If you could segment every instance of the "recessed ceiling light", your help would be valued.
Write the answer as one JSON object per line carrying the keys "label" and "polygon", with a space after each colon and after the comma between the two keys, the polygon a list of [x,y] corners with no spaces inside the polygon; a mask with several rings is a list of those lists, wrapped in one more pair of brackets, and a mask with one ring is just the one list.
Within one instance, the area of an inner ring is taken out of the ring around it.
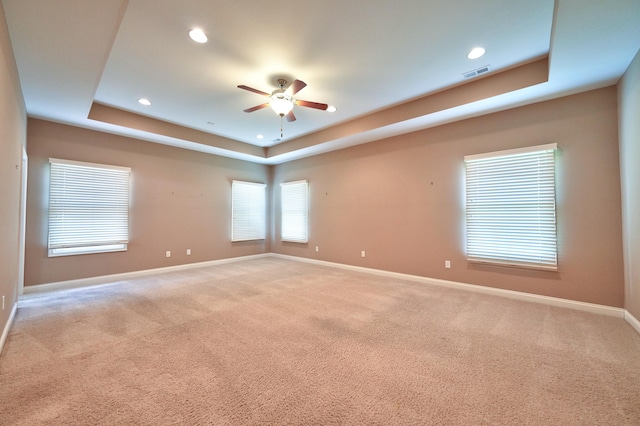
{"label": "recessed ceiling light", "polygon": [[262,139],[265,137],[261,134],[259,134],[255,137],[257,137],[257,139]]}
{"label": "recessed ceiling light", "polygon": [[467,57],[470,59],[476,59],[482,57],[485,53],[486,52],[484,48],[480,47],[475,47],[468,53]]}
{"label": "recessed ceiling light", "polygon": [[140,98],[139,100],[138,98],[138,103],[139,103],[146,106],[150,106],[151,104],[151,103],[148,99],[144,98]]}
{"label": "recessed ceiling light", "polygon": [[335,112],[337,110],[335,106],[328,106],[327,111],[330,112]]}
{"label": "recessed ceiling light", "polygon": [[208,39],[206,35],[201,29],[197,28],[190,31],[189,30],[189,35],[192,40],[198,43],[206,43]]}

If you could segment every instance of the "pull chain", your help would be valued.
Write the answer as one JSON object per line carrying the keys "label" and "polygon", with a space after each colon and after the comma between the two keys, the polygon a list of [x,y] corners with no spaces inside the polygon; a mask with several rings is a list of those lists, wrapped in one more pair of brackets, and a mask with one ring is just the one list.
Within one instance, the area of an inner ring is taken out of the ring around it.
{"label": "pull chain", "polygon": [[281,130],[281,138],[283,138],[283,115],[280,115],[281,121],[280,132]]}

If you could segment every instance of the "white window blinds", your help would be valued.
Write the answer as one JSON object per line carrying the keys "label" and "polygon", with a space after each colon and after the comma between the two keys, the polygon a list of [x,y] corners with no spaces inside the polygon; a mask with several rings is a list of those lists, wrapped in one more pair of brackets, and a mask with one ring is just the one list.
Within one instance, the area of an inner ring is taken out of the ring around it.
{"label": "white window blinds", "polygon": [[557,270],[556,210],[555,205],[555,157],[556,143],[541,146],[469,156],[465,156],[466,178],[466,215],[467,237],[467,259],[470,261]]}
{"label": "white window blinds", "polygon": [[309,194],[307,181],[296,181],[296,182],[281,183],[281,240],[289,242],[308,243],[308,202]]}
{"label": "white window blinds", "polygon": [[51,158],[50,163],[49,217],[49,237],[48,242],[49,256],[54,256],[126,250],[129,240],[128,221],[130,168],[56,159]]}
{"label": "white window blinds", "polygon": [[237,181],[232,181],[232,241],[242,241],[266,239],[266,184]]}

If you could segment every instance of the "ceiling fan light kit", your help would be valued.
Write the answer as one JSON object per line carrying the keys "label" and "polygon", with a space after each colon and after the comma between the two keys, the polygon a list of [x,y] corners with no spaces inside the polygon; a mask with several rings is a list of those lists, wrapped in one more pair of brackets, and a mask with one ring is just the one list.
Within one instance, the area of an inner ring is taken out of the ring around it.
{"label": "ceiling fan light kit", "polygon": [[194,41],[201,44],[205,43],[208,41],[208,37],[206,35],[202,30],[198,28],[195,28],[189,31],[189,37]]}
{"label": "ceiling fan light kit", "polygon": [[293,108],[294,105],[292,97],[288,95],[283,91],[279,93],[275,93],[270,97],[271,101],[270,100],[269,104],[276,113],[282,117],[289,113]]}

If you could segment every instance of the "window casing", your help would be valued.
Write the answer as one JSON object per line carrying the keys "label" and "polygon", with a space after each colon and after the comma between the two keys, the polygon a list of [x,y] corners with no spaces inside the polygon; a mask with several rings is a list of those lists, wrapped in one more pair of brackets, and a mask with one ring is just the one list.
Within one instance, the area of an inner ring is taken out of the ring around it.
{"label": "window casing", "polygon": [[555,187],[555,159],[556,143],[539,146],[484,154],[465,156],[466,178],[466,207],[467,257],[468,261],[541,269],[558,270],[557,253]]}
{"label": "window casing", "polygon": [[48,252],[49,257],[119,251],[126,251],[129,243],[129,229],[128,224],[129,206],[130,168],[50,158],[49,215]]}
{"label": "window casing", "polygon": [[260,240],[266,238],[266,185],[261,183],[255,183],[239,181],[232,181],[232,225],[231,240],[234,242],[241,241]]}
{"label": "window casing", "polygon": [[308,230],[309,222],[308,218],[309,208],[309,188],[307,180],[301,181],[282,183],[281,186],[281,240],[287,242],[308,243]]}

